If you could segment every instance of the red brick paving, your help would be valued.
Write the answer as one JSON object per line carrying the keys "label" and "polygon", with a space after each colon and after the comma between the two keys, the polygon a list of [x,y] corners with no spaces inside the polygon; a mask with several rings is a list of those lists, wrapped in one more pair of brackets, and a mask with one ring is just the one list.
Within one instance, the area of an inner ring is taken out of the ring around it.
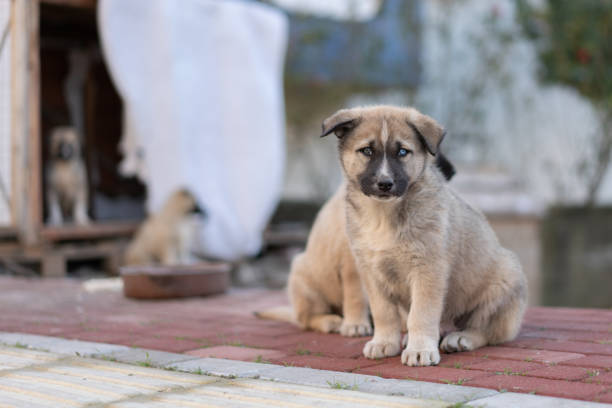
{"label": "red brick paving", "polygon": [[579,367],[557,365],[555,366],[551,366],[527,372],[530,377],[536,377],[559,380],[568,380],[572,381],[585,379],[589,377],[589,373],[596,373],[598,370]]}
{"label": "red brick paving", "polygon": [[441,383],[463,384],[468,380],[479,378],[488,377],[492,374],[483,371],[459,369],[442,367],[408,367],[397,363],[397,361],[393,361],[383,365],[368,367],[353,371],[358,373],[376,375],[387,378],[396,378],[417,380]]}
{"label": "red brick paving", "polygon": [[494,389],[500,391],[534,393],[538,395],[544,395],[576,399],[593,400],[596,396],[610,390],[609,386],[562,380],[554,380],[531,377],[527,376],[507,375],[496,375],[467,381],[466,380],[465,385]]}
{"label": "red brick paving", "polygon": [[612,372],[604,372],[597,370],[589,370],[589,374],[586,379],[585,382],[591,383],[602,384],[607,384],[612,385]]}
{"label": "red brick paving", "polygon": [[501,358],[513,360],[520,360],[529,362],[558,363],[583,357],[583,354],[535,349],[519,348],[520,346],[511,347],[501,346],[492,347],[484,347],[471,352],[467,352],[468,355],[477,356],[481,356],[489,358]]}
{"label": "red brick paving", "polygon": [[565,361],[561,364],[582,367],[587,367],[600,368],[608,371],[612,371],[612,356],[590,355],[578,359]]}
{"label": "red brick paving", "polygon": [[603,394],[601,394],[599,395],[594,398],[593,401],[604,403],[612,403],[612,392],[607,392]]}
{"label": "red brick paving", "polygon": [[450,383],[595,401],[612,402],[612,311],[608,310],[535,307],[528,310],[521,333],[516,340],[499,346],[482,348],[473,352],[444,354],[438,367],[414,368],[403,366],[399,357],[376,360],[365,359],[360,353],[368,338],[344,338],[336,334],[330,335],[302,331],[288,323],[258,320],[252,315],[253,311],[285,303],[287,298],[283,292],[259,289],[241,290],[235,289],[222,296],[162,301],[136,301],[124,298],[121,293],[107,291],[94,293],[84,292],[80,281],[63,279],[49,280],[12,278],[0,275],[0,311],[0,331],[20,332],[129,345],[202,356],[213,356],[248,361],[270,362],[276,364],[361,373],[401,379],[409,378],[441,383]]}
{"label": "red brick paving", "polygon": [[547,367],[546,365],[538,363],[503,359],[486,359],[486,361],[482,362],[468,364],[462,367],[471,370],[478,370],[489,371],[497,373],[518,374],[529,372]]}

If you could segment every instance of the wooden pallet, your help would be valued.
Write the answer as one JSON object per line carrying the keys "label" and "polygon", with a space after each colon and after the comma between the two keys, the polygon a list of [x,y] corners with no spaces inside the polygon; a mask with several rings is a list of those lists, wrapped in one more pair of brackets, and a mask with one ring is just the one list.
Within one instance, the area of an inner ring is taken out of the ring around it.
{"label": "wooden pallet", "polygon": [[54,245],[42,248],[22,250],[8,254],[0,254],[0,260],[8,270],[20,275],[40,275],[44,277],[63,277],[67,275],[69,263],[77,261],[100,261],[106,274],[113,276],[117,275],[126,244],[125,242],[104,242],[106,243],[86,244]]}
{"label": "wooden pallet", "polygon": [[109,224],[95,224],[88,226],[74,226],[48,227],[41,231],[41,235],[44,239],[43,243],[34,247],[27,247],[6,244],[0,247],[0,260],[8,270],[20,275],[40,275],[44,277],[62,277],[67,275],[69,263],[79,261],[98,261],[107,275],[116,276],[118,272],[128,241],[138,225],[134,223],[111,223]]}

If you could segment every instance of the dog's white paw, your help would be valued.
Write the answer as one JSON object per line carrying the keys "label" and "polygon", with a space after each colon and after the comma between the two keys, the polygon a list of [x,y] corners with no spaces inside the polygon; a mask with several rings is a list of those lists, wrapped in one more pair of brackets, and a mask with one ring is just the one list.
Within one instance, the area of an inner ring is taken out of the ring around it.
{"label": "dog's white paw", "polygon": [[370,323],[366,322],[354,323],[343,321],[343,322],[340,328],[340,334],[344,336],[351,337],[368,336],[372,334],[372,327]]}
{"label": "dog's white paw", "polygon": [[426,366],[437,365],[440,361],[440,354],[438,348],[433,348],[422,350],[414,350],[407,347],[402,353],[401,358],[402,363],[411,366]]}
{"label": "dog's white paw", "polygon": [[399,343],[387,342],[382,342],[371,340],[364,345],[363,353],[366,358],[374,359],[394,356],[398,355],[401,349]]}
{"label": "dog's white paw", "polygon": [[463,332],[452,332],[445,336],[440,346],[441,349],[446,352],[456,352],[469,351],[479,347],[471,336]]}
{"label": "dog's white paw", "polygon": [[78,219],[76,220],[76,224],[80,226],[89,226],[91,223],[89,219],[90,218],[81,218],[83,219]]}

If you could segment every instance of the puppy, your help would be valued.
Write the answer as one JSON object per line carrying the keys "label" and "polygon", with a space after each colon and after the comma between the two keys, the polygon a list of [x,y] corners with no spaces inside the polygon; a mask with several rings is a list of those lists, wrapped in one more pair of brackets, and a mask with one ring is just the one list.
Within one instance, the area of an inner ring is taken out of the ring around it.
{"label": "puppy", "polygon": [[168,265],[185,264],[190,262],[190,256],[198,224],[198,219],[205,215],[192,194],[184,189],[180,189],[171,195],[159,212],[150,216],[139,229],[126,251],[125,260],[125,265],[142,265],[159,264]]}
{"label": "puppy", "polygon": [[87,206],[88,186],[86,170],[81,153],[81,148],[78,135],[75,129],[71,127],[56,127],[51,131],[50,150],[50,165],[47,171],[47,195],[49,218],[49,222],[54,225],[59,225],[63,223],[65,214],[70,215],[76,224],[85,225],[89,223],[87,212]]}
{"label": "puppy", "polygon": [[399,306],[408,310],[406,346],[401,357],[403,363],[413,366],[436,365],[440,360],[439,348],[440,325],[453,323],[457,329],[444,337],[440,346],[446,352],[473,350],[487,344],[496,344],[513,339],[518,333],[526,305],[526,280],[516,256],[502,247],[482,214],[464,201],[448,186],[434,162],[444,135],[444,129],[431,118],[411,108],[379,106],[341,110],[323,122],[323,136],[333,133],[337,136],[341,163],[346,181],[345,203],[347,236],[357,269],[366,288],[375,327],[373,338],[364,347],[364,355],[369,358],[399,355],[401,344]]}
{"label": "puppy", "polygon": [[[346,234],[346,222],[345,205],[346,187],[344,183],[321,209],[316,218],[310,233],[305,250],[294,258],[288,281],[288,291],[291,307],[281,307],[255,312],[257,317],[291,322],[303,328],[327,333],[336,332],[349,337],[370,335],[372,331],[369,315],[368,302],[355,265]],[[436,158],[436,164],[448,181],[455,173],[453,165],[440,153]]]}

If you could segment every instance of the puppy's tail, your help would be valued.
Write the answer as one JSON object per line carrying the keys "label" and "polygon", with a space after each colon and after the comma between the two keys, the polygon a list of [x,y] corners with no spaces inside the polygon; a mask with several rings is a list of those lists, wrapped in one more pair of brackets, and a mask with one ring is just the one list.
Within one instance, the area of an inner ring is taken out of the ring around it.
{"label": "puppy's tail", "polygon": [[267,319],[292,323],[296,325],[296,321],[294,317],[293,310],[291,306],[280,306],[260,311],[255,311],[254,314],[257,317],[263,319]]}

